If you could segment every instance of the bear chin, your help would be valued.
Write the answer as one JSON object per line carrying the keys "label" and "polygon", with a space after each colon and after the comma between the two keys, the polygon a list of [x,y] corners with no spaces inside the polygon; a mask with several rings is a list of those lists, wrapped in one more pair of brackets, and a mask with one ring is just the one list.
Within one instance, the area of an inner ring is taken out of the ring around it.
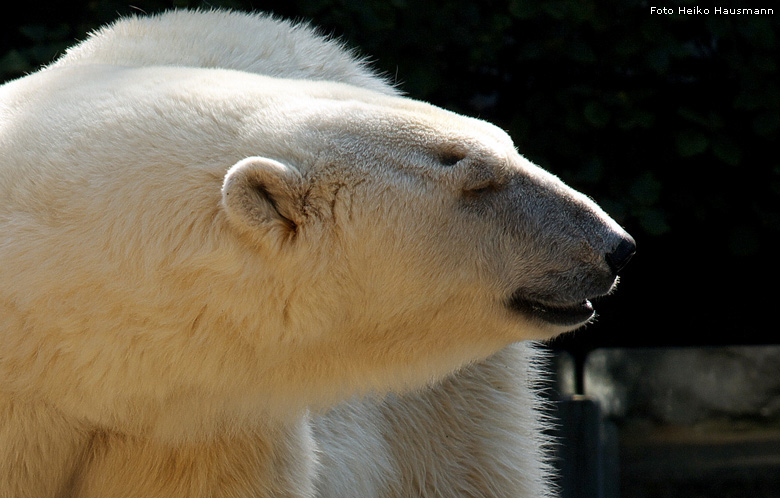
{"label": "bear chin", "polygon": [[552,305],[527,299],[516,295],[509,301],[508,306],[510,309],[523,315],[555,326],[572,327],[577,327],[586,323],[593,319],[595,315],[595,311],[590,301],[586,299],[580,303],[565,305]]}

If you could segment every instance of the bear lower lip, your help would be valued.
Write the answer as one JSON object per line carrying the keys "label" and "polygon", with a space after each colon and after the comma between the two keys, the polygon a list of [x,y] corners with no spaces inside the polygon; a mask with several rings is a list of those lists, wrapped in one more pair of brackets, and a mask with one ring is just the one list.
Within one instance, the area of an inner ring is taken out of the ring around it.
{"label": "bear lower lip", "polygon": [[595,313],[594,309],[590,301],[586,300],[577,304],[561,306],[562,305],[551,305],[529,300],[518,298],[513,298],[509,304],[510,308],[523,314],[543,321],[554,325],[565,326],[573,326],[585,323],[593,317]]}

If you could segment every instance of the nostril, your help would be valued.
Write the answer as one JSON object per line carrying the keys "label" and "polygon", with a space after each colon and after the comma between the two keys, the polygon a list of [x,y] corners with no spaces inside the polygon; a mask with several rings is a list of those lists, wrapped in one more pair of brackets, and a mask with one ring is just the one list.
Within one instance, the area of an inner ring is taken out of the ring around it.
{"label": "nostril", "polygon": [[618,273],[623,268],[624,268],[635,253],[636,249],[636,245],[634,240],[631,236],[626,235],[611,253],[606,254],[606,260],[610,268],[614,273]]}

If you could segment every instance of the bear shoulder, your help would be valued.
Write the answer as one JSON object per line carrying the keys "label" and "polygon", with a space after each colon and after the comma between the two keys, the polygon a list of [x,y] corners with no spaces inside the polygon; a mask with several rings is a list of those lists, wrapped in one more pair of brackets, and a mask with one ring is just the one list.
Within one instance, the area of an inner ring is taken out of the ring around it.
{"label": "bear shoulder", "polygon": [[280,78],[340,82],[391,95],[398,93],[387,81],[369,67],[364,60],[338,40],[323,35],[307,24],[278,19],[268,14],[252,14],[222,10],[200,11],[176,10],[153,16],[136,16],[123,18],[91,34],[89,38],[71,48],[49,67],[53,68],[73,65],[102,64],[125,66],[188,66],[192,67],[230,69]]}

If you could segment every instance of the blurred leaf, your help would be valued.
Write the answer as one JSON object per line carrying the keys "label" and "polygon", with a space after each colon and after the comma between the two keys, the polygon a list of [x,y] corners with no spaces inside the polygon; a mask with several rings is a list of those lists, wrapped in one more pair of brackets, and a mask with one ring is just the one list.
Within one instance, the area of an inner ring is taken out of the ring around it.
{"label": "blurred leaf", "polygon": [[676,133],[675,138],[678,152],[680,156],[685,158],[695,156],[701,154],[707,150],[709,143],[709,141],[706,135],[699,131],[690,129],[686,129]]}
{"label": "blurred leaf", "polygon": [[31,70],[32,67],[28,60],[15,50],[11,50],[4,55],[0,60],[0,70],[3,74],[14,75],[22,74]]}
{"label": "blurred leaf", "polygon": [[726,136],[723,136],[713,142],[712,147],[715,157],[727,164],[732,166],[736,166],[741,162],[742,156],[742,150],[733,140]]}
{"label": "blurred leaf", "polygon": [[734,108],[742,110],[751,110],[763,108],[765,104],[763,92],[759,92],[751,88],[746,88],[738,93],[734,101]]}
{"label": "blurred leaf", "polygon": [[555,19],[562,19],[566,17],[568,12],[568,2],[564,1],[548,0],[550,1],[540,2],[541,9],[546,13]]}
{"label": "blurred leaf", "polygon": [[591,101],[586,104],[583,112],[586,119],[594,126],[598,128],[603,128],[610,121],[610,112],[602,105],[599,102]]}
{"label": "blurred leaf", "polygon": [[662,184],[653,173],[648,171],[639,176],[631,185],[629,192],[633,200],[639,204],[646,205],[652,205],[659,201]]}
{"label": "blurred leaf", "polygon": [[46,26],[40,25],[28,25],[19,27],[19,32],[26,36],[29,39],[36,42],[41,42],[47,39],[47,30]]}
{"label": "blurred leaf", "polygon": [[709,111],[706,115],[704,113],[685,107],[678,108],[678,115],[689,121],[697,124],[704,128],[711,129],[718,129],[724,127],[725,121],[713,111]]}
{"label": "blurred leaf", "polygon": [[625,56],[634,55],[642,50],[642,45],[638,39],[634,38],[628,38],[630,39],[623,40],[614,47],[615,51],[618,55]]}
{"label": "blurred leaf", "polygon": [[658,47],[647,52],[645,58],[647,65],[658,73],[666,73],[669,67],[670,59],[670,53],[665,47]]}
{"label": "blurred leaf", "polygon": [[604,198],[600,198],[599,202],[604,211],[616,220],[622,223],[625,219],[629,217],[629,207],[626,202],[618,199]]}
{"label": "blurred leaf", "polygon": [[582,184],[598,184],[603,180],[604,170],[604,166],[599,159],[592,159],[585,162],[573,176],[572,180],[577,183]]}
{"label": "blurred leaf", "polygon": [[618,127],[624,130],[628,130],[636,128],[645,129],[651,128],[655,122],[655,115],[649,111],[638,109],[634,109],[626,112],[621,116],[617,118]]}
{"label": "blurred leaf", "polygon": [[670,231],[671,229],[666,216],[663,212],[657,209],[646,209],[639,212],[638,216],[640,224],[645,231],[651,235],[657,236],[662,235]]}
{"label": "blurred leaf", "polygon": [[520,19],[529,19],[535,16],[539,11],[539,2],[531,0],[512,0],[509,5],[509,9],[510,14]]}
{"label": "blurred leaf", "polygon": [[592,48],[584,43],[582,42],[572,44],[570,54],[571,58],[576,61],[582,63],[592,63],[597,61],[597,58]]}
{"label": "blurred leaf", "polygon": [[744,257],[753,255],[758,252],[760,245],[760,238],[753,227],[747,226],[738,226],[730,229],[728,244],[730,251],[735,255]]}
{"label": "blurred leaf", "polygon": [[763,111],[754,118],[751,125],[757,134],[767,137],[776,136],[780,128],[780,113],[777,112]]}
{"label": "blurred leaf", "polygon": [[737,28],[742,35],[756,48],[771,49],[776,46],[777,42],[775,31],[776,27],[772,25],[772,20],[771,16],[751,16],[753,17],[741,18],[737,24]]}
{"label": "blurred leaf", "polygon": [[762,71],[772,73],[777,72],[778,68],[777,61],[773,58],[767,55],[759,54],[753,54],[751,58],[751,64],[758,69]]}

